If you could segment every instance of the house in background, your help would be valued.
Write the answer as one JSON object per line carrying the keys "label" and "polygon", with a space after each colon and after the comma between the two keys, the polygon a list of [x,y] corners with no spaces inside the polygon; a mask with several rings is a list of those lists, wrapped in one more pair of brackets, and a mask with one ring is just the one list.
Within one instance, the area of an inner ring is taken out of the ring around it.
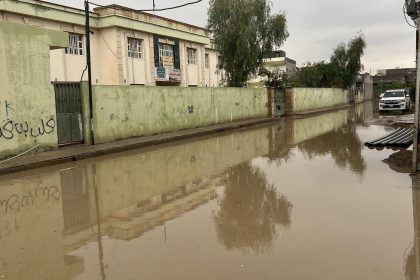
{"label": "house in background", "polygon": [[267,79],[267,75],[269,73],[278,72],[284,74],[288,77],[290,77],[296,74],[296,61],[291,59],[286,56],[286,52],[280,50],[277,51],[273,51],[269,54],[264,57],[262,66],[259,72],[260,74],[252,78],[248,83],[248,87],[264,87]]}
{"label": "house in background", "polygon": [[[115,5],[111,5],[94,9],[90,14],[90,22],[92,30],[91,41],[92,73],[93,84],[108,85],[185,86],[203,87],[210,86],[218,86],[219,78],[216,73],[218,56],[211,44],[209,30],[177,21]],[[30,0],[3,0],[0,6],[1,17],[0,21],[19,23],[53,30],[64,31],[68,33],[70,46],[65,49],[51,50],[51,81],[64,82],[77,82],[87,80],[87,75],[82,75],[86,66],[85,19],[84,10],[77,9],[42,1]]]}
{"label": "house in background", "polygon": [[416,83],[416,68],[396,68],[394,69],[384,69],[378,70],[378,74],[373,77],[374,88],[377,90],[377,94],[382,93],[388,85],[395,84],[401,85],[402,87],[406,87],[410,84]]}

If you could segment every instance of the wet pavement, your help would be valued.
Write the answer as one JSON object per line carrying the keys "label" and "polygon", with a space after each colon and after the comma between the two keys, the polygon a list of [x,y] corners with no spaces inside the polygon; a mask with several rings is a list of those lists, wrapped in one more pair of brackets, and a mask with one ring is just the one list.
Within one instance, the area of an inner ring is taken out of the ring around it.
{"label": "wet pavement", "polygon": [[415,279],[420,268],[419,217],[420,193],[411,187],[418,181],[406,174],[393,171],[383,160],[395,151],[389,150],[370,150],[363,146],[364,142],[388,133],[392,128],[370,125],[370,121],[379,116],[370,102],[351,109],[304,118],[285,120],[272,125],[159,146],[0,177],[0,279],[157,279],[323,279]]}

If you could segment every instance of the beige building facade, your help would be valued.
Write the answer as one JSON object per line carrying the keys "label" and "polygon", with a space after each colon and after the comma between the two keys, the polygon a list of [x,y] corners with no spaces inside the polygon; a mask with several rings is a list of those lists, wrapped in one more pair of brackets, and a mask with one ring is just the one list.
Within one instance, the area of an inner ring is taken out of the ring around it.
{"label": "beige building facade", "polygon": [[[209,30],[147,13],[140,12],[116,5],[96,8],[90,14],[90,24],[92,29],[91,40],[92,74],[92,81],[94,85],[122,85],[214,87],[219,85],[219,78],[217,74],[217,53],[211,45]],[[82,10],[41,1],[29,0],[0,0],[0,21],[18,23],[69,33],[69,48],[52,50],[50,56],[51,72],[51,81],[62,82],[78,82],[87,80],[86,64],[85,14]]]}

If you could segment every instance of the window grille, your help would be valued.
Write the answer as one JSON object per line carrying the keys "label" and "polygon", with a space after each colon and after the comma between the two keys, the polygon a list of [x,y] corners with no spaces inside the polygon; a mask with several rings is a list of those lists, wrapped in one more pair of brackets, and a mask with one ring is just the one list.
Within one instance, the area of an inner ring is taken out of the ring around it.
{"label": "window grille", "polygon": [[128,57],[135,58],[142,58],[142,41],[138,39],[132,38],[128,38]]}
{"label": "window grille", "polygon": [[172,45],[159,43],[159,63],[162,68],[163,65],[163,61],[162,57],[171,57],[173,62],[174,60],[174,46]]}
{"label": "window grille", "polygon": [[196,49],[193,49],[189,48],[187,49],[188,57],[188,64],[193,64],[193,65],[197,64],[196,61]]}
{"label": "window grille", "polygon": [[65,53],[67,54],[74,55],[83,55],[83,37],[81,36],[83,35],[70,33],[69,36],[69,47],[65,49]]}

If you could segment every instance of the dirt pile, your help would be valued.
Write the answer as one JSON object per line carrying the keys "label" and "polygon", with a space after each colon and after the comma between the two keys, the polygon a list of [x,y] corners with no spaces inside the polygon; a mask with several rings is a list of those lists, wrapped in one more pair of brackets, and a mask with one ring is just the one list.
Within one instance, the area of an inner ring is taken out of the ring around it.
{"label": "dirt pile", "polygon": [[409,173],[411,172],[412,162],[412,151],[410,150],[401,150],[389,156],[387,159],[383,160],[383,162],[387,163],[390,167],[393,170],[400,173]]}

